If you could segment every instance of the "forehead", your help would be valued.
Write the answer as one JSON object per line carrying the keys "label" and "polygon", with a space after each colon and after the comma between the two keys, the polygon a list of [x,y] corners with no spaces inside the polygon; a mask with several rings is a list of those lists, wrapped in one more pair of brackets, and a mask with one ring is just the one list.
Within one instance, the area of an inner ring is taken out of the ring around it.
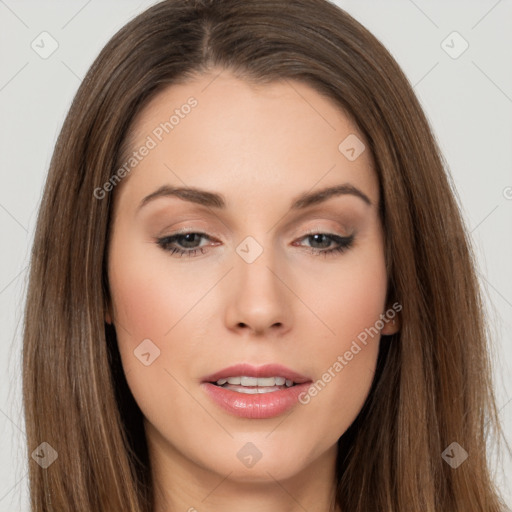
{"label": "forehead", "polygon": [[281,200],[318,186],[334,185],[346,182],[364,189],[376,204],[378,200],[378,186],[371,155],[363,136],[351,118],[336,104],[305,83],[287,80],[265,84],[254,84],[238,78],[226,71],[201,75],[188,82],[169,86],[154,97],[133,122],[128,139],[128,159],[134,152],[139,153],[137,161],[116,192],[121,195],[120,201],[133,204],[162,185],[188,186],[222,192],[228,199],[228,204],[261,204],[262,199],[268,201]]}

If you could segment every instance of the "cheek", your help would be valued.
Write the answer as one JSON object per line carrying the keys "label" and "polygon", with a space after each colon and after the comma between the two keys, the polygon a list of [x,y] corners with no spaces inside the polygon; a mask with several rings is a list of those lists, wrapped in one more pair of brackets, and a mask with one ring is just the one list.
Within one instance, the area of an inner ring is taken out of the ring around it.
{"label": "cheek", "polygon": [[168,256],[152,242],[135,241],[136,235],[127,233],[113,240],[111,258],[109,265],[109,280],[116,321],[127,330],[134,341],[146,338],[163,339],[166,334],[187,311],[187,305],[193,301],[197,292],[185,275],[176,263],[172,264]]}
{"label": "cheek", "polygon": [[174,282],[172,287],[164,275],[157,280],[153,280],[153,271],[146,265],[135,266],[128,263],[120,263],[115,276],[110,280],[114,307],[116,318],[116,323],[120,326],[126,328],[134,342],[144,338],[160,339],[174,324],[173,311],[180,312],[180,297],[176,291]]}
{"label": "cheek", "polygon": [[[142,369],[145,376],[155,376],[155,368],[167,366],[170,353],[176,362],[187,355],[181,352],[188,345],[180,343],[180,328],[187,322],[182,322],[188,311],[196,301],[200,291],[186,283],[183,274],[176,271],[169,263],[165,255],[155,248],[153,243],[131,243],[129,235],[123,239],[113,240],[109,270],[109,280],[116,327],[118,346],[127,378],[133,382]],[[147,346],[151,353],[150,358],[158,354],[151,366],[145,367],[137,357],[141,348]],[[180,348],[172,348],[173,339]]]}
{"label": "cheek", "polygon": [[[185,331],[191,327],[186,314],[197,300],[201,287],[192,287],[184,274],[176,271],[177,265],[171,266],[164,253],[160,254],[151,243],[133,243],[123,240],[113,240],[112,255],[109,265],[109,280],[116,327],[117,340],[123,368],[129,387],[137,403],[146,417],[153,418],[168,424],[172,417],[172,410],[177,409],[187,414],[198,411],[190,411],[190,401],[179,384],[183,379],[179,373],[194,358],[194,345],[188,342]],[[129,253],[129,259],[122,256]]]}
{"label": "cheek", "polygon": [[320,333],[326,347],[341,350],[368,327],[374,326],[384,312],[387,289],[387,276],[383,254],[380,243],[369,244],[364,250],[345,254],[333,264],[317,265],[308,272],[301,270],[301,275],[309,275],[309,278],[297,277],[297,283],[301,284],[298,293],[317,315]]}
{"label": "cheek", "polygon": [[115,322],[118,327],[118,338],[121,345],[126,338],[136,345],[144,339],[161,339],[163,334],[172,327],[173,319],[168,312],[175,311],[179,300],[172,288],[168,287],[163,279],[155,282],[149,279],[148,272],[135,268],[128,264],[121,264],[118,269],[119,279],[115,277],[111,279],[112,300],[115,313]]}
{"label": "cheek", "polygon": [[347,429],[360,411],[372,384],[379,350],[381,319],[386,307],[387,277],[384,259],[379,244],[375,244],[369,251],[361,251],[340,259],[335,272],[319,273],[302,288],[302,296],[310,297],[311,309],[316,312],[321,322],[311,321],[309,330],[313,335],[313,323],[317,334],[310,346],[310,353],[315,355],[315,365],[317,372],[317,378],[301,402],[314,413],[319,431],[330,433],[332,443]]}

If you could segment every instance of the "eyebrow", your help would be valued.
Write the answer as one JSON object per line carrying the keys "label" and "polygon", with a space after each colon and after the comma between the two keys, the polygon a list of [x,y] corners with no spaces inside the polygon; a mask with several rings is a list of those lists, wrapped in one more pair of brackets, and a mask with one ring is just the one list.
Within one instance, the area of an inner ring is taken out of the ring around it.
{"label": "eyebrow", "polygon": [[[168,197],[176,197],[183,200],[209,207],[220,209],[226,209],[226,201],[224,195],[192,187],[176,187],[168,185],[163,185],[155,191],[143,198],[138,208],[139,210],[146,205],[157,198]],[[354,186],[348,183],[338,185],[329,187],[313,192],[306,192],[301,194],[292,201],[290,208],[292,210],[301,210],[323,202],[333,197],[345,195],[352,195],[362,199],[367,205],[373,205],[368,196]]]}

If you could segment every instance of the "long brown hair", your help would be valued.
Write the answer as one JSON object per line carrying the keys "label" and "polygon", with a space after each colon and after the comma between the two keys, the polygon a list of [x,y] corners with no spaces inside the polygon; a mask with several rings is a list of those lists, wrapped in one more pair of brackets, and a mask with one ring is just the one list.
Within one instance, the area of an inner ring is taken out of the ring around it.
{"label": "long brown hair", "polygon": [[[119,358],[115,329],[103,320],[109,297],[106,260],[114,191],[100,200],[93,193],[112,178],[120,164],[133,119],[162,88],[187,80],[216,66],[243,79],[262,84],[278,80],[301,80],[329,98],[355,120],[368,143],[379,179],[389,281],[389,301],[402,304],[400,333],[382,339],[374,385],[357,419],[340,439],[336,472],[336,500],[343,511],[500,511],[503,506],[491,477],[486,445],[489,434],[501,434],[491,379],[487,342],[488,337],[471,248],[446,167],[427,120],[402,70],[381,43],[346,12],[325,0],[166,0],[148,9],[116,33],[97,58],[79,88],[59,136],[49,170],[39,214],[33,248],[24,325],[23,392],[29,456],[44,441],[58,452],[58,460],[45,469],[30,459],[30,493],[32,511],[153,511],[153,491],[141,412],[128,389]],[[455,470],[441,455],[456,441],[470,456]]]}

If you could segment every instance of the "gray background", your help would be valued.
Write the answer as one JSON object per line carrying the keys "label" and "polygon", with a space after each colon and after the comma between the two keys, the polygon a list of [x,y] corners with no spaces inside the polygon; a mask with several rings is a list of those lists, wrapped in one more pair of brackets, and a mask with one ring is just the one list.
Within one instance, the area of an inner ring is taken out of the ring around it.
{"label": "gray background", "polygon": [[[337,2],[381,40],[403,68],[424,107],[452,173],[479,261],[479,272],[493,331],[493,356],[500,413],[508,440],[512,443],[512,269],[512,0],[451,1],[403,0],[381,2],[365,0]],[[65,115],[82,77],[107,40],[130,19],[155,2],[82,0],[78,1],[32,1],[0,0],[0,110],[1,114],[0,133],[0,232],[2,241],[0,257],[0,349],[0,512],[28,511],[28,486],[21,398],[21,325],[29,257],[38,205],[54,144]],[[508,453],[493,451],[493,461],[504,466],[497,479],[508,500],[512,503],[512,487],[505,479],[512,480],[512,462]],[[30,45],[45,30],[59,43],[57,50],[44,60]],[[452,36],[442,43],[455,30],[469,45],[468,49],[455,59],[444,50],[459,52],[464,41]]]}

